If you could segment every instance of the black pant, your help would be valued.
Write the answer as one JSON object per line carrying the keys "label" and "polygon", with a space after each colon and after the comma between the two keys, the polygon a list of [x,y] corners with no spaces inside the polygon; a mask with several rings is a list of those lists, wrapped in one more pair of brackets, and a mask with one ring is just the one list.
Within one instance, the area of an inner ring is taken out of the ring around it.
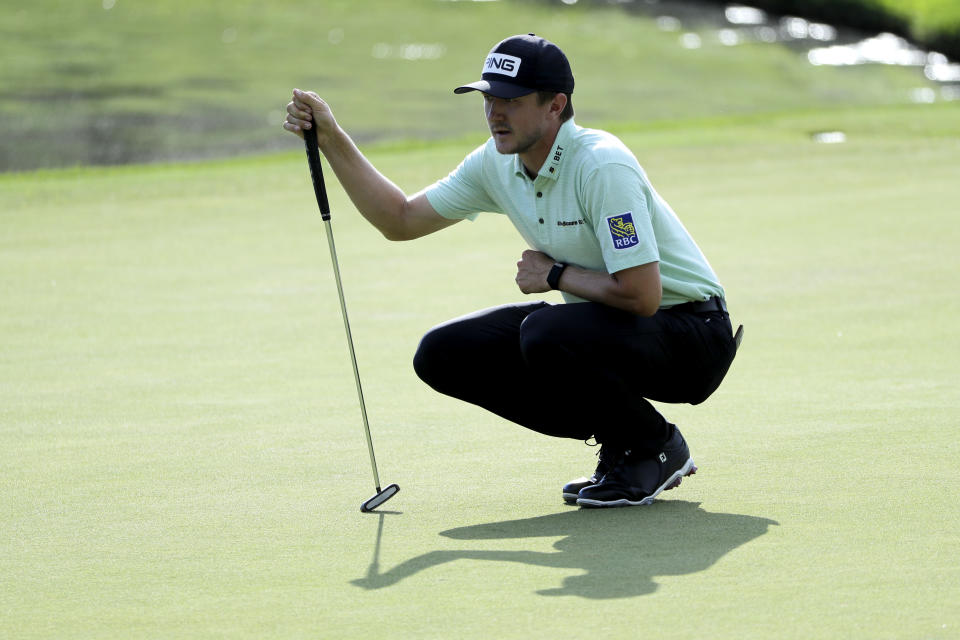
{"label": "black pant", "polygon": [[600,442],[653,451],[668,438],[670,425],[649,401],[699,404],[714,392],[727,372],[736,350],[728,314],[722,312],[696,313],[663,309],[648,319],[598,303],[551,304],[536,302],[499,306],[455,319],[433,328],[422,338],[413,363],[419,377],[439,392],[470,402],[530,429],[553,436],[586,439],[593,436]]}

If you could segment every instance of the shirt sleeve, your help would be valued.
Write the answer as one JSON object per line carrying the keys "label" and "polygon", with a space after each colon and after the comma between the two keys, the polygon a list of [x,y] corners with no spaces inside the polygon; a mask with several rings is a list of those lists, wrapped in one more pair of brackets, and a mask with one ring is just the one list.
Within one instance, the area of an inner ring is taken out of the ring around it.
{"label": "shirt sleeve", "polygon": [[593,170],[585,177],[581,192],[585,212],[592,225],[600,246],[606,270],[610,273],[660,260],[652,223],[648,191],[644,188],[645,180],[639,167],[621,163],[604,163]]}
{"label": "shirt sleeve", "polygon": [[423,190],[432,207],[442,216],[449,219],[475,219],[479,212],[499,212],[497,205],[490,196],[485,186],[483,166],[483,157],[486,144],[472,151],[452,173]]}

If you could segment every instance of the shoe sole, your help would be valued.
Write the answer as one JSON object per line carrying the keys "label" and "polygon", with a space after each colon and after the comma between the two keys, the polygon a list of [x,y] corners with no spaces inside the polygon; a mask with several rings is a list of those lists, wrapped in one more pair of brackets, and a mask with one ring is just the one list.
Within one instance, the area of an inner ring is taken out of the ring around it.
{"label": "shoe sole", "polygon": [[683,477],[691,476],[697,472],[697,468],[693,462],[692,458],[688,458],[685,464],[671,476],[650,495],[639,501],[633,501],[626,499],[620,499],[612,501],[603,501],[588,499],[577,499],[576,504],[580,506],[589,507],[612,507],[639,506],[652,504],[657,496],[664,491],[673,489],[680,486]]}
{"label": "shoe sole", "polygon": [[[574,493],[566,492],[562,492],[562,496],[564,501],[568,504],[575,505],[578,498],[578,492]],[[587,486],[591,486],[597,482],[590,483],[590,481],[585,478],[581,478],[584,484],[580,488],[581,490]],[[572,481],[567,484],[575,484],[578,482]],[[592,478],[596,476],[591,476]]]}

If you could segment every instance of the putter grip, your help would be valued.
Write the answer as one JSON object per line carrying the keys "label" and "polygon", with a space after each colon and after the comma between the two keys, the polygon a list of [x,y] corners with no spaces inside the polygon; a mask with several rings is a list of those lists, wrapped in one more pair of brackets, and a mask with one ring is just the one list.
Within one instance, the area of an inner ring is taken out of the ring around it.
{"label": "putter grip", "polygon": [[317,140],[315,130],[311,128],[310,130],[304,131],[304,139],[310,172],[317,201],[323,221],[330,220],[331,216],[321,165]]}

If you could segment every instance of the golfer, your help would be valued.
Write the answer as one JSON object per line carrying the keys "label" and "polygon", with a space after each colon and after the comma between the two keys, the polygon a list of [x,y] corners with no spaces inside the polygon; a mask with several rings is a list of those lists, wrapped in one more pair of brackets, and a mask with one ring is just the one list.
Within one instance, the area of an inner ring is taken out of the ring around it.
{"label": "golfer", "polygon": [[515,423],[550,436],[597,441],[601,446],[595,471],[562,487],[564,500],[586,507],[642,505],[696,471],[687,443],[678,428],[666,420],[649,401],[698,404],[710,397],[725,376],[737,350],[721,285],[709,263],[668,204],[656,192],[632,152],[611,133],[576,126],[571,98],[575,81],[566,55],[553,43],[532,34],[509,37],[496,45],[484,59],[481,80],[455,88],[454,93],[481,92],[491,139],[475,150],[449,175],[410,197],[376,170],[337,123],[328,104],[314,93],[294,89],[283,128],[300,136],[316,134],[319,147],[358,211],[388,239],[409,241],[486,212],[506,214],[530,247],[517,261],[516,285],[525,295],[560,290],[565,303],[523,302],[478,311],[434,327],[424,336],[413,359],[417,375],[435,390],[480,406]]}

